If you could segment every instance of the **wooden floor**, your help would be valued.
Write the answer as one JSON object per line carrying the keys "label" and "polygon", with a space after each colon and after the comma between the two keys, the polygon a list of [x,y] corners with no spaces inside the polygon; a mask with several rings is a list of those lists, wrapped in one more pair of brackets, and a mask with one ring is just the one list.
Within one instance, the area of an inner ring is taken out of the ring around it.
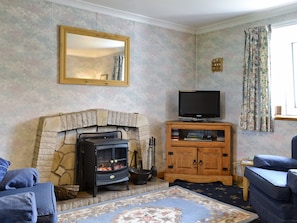
{"label": "wooden floor", "polygon": [[76,208],[93,204],[122,197],[134,195],[155,190],[168,187],[169,183],[163,180],[154,177],[154,180],[148,181],[147,184],[139,185],[134,185],[131,181],[129,184],[129,190],[127,190],[125,184],[115,184],[100,188],[99,188],[97,196],[93,197],[90,193],[84,192],[79,192],[76,198],[63,201],[57,201],[57,210],[58,212]]}

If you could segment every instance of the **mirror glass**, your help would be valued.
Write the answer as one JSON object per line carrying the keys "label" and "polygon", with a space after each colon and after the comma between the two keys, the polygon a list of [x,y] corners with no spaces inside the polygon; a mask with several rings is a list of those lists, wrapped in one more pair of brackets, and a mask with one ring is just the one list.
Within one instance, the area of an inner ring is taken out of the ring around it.
{"label": "mirror glass", "polygon": [[101,32],[65,26],[60,26],[60,83],[67,84],[82,84],[93,85],[116,86],[129,86],[129,37]]}

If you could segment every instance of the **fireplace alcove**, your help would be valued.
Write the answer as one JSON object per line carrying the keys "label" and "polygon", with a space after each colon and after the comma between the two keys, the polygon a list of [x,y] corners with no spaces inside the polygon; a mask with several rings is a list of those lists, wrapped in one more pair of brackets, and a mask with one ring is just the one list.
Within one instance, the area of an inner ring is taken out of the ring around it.
{"label": "fireplace alcove", "polygon": [[80,133],[89,132],[100,132],[121,131],[124,139],[128,140],[129,145],[128,158],[128,164],[132,158],[134,150],[136,150],[143,161],[144,168],[148,168],[146,160],[147,148],[150,135],[147,116],[135,113],[126,113],[102,109],[94,109],[84,111],[41,117],[39,121],[34,155],[33,158],[32,166],[38,169],[40,176],[40,182],[45,182],[50,181],[56,186],[67,184],[75,184],[75,177],[76,143],[77,137]]}

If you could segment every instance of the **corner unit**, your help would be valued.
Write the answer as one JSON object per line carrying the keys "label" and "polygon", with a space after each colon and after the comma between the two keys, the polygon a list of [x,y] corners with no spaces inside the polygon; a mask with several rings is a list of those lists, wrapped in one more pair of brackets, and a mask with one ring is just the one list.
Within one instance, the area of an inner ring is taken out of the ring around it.
{"label": "corner unit", "polygon": [[191,182],[203,183],[220,181],[226,185],[232,185],[231,162],[231,133],[232,127],[231,123],[215,122],[192,122],[170,121],[166,123],[166,160],[165,181],[172,182],[177,179],[183,180]]}

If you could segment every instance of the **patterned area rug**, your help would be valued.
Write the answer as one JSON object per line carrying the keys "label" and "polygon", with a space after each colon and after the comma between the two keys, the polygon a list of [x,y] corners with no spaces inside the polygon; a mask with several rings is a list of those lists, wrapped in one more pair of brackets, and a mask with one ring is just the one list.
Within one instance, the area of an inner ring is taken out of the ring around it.
{"label": "patterned area rug", "polygon": [[[229,204],[243,209],[249,211],[256,213],[256,211],[250,206],[248,201],[244,201],[243,198],[243,189],[239,187],[236,185],[228,186],[224,185],[220,182],[206,183],[192,183],[180,180],[176,180],[174,183],[170,183],[170,186],[179,186],[190,190],[197,193],[202,194],[220,201]],[[253,223],[265,223],[259,218],[251,222]]]}
{"label": "patterned area rug", "polygon": [[58,223],[70,223],[74,222],[81,223],[107,222],[114,223],[200,223],[204,222],[206,223],[233,222],[231,223],[239,222],[243,223],[252,221],[258,217],[256,214],[221,202],[203,195],[199,194],[178,186],[173,186],[168,188],[124,198],[109,201],[81,208],[58,213]]}

